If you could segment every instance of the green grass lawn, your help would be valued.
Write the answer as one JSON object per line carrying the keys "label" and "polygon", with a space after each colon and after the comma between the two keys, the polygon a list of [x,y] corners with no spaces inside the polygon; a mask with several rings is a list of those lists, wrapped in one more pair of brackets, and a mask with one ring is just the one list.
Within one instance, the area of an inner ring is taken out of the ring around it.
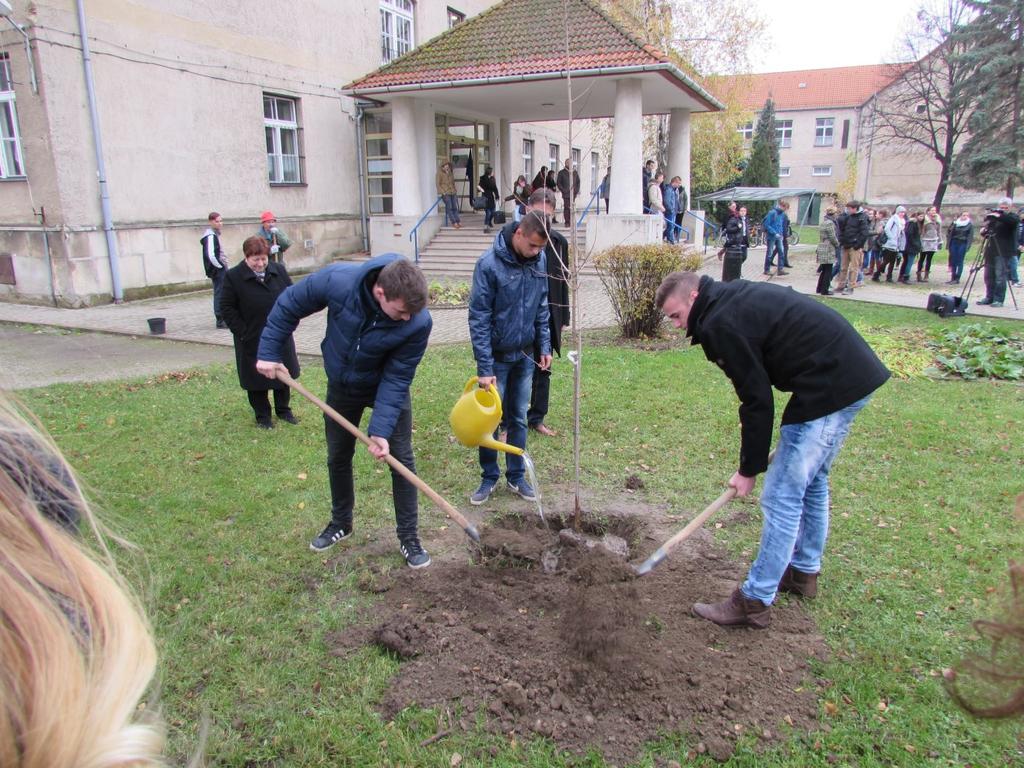
{"label": "green grass lawn", "polygon": [[[383,722],[373,709],[398,662],[369,648],[348,659],[329,656],[326,635],[345,627],[370,599],[354,587],[370,565],[362,545],[378,541],[392,548],[393,522],[387,469],[357,453],[357,529],[351,557],[316,557],[306,546],[330,515],[321,420],[310,404],[295,402],[302,425],[258,433],[231,366],[145,381],[57,386],[26,392],[22,398],[37,412],[87,483],[105,520],[143,548],[144,557],[122,555],[125,568],[150,605],[161,652],[160,699],[170,730],[169,757],[180,763],[196,748],[200,721],[209,719],[208,764],[222,766],[448,766],[454,751],[467,756],[463,765],[548,766],[601,764],[561,757],[542,743],[456,733],[427,748],[418,743],[438,730],[433,712],[406,712],[394,723]],[[930,357],[921,339],[949,323],[923,311],[843,302],[838,305],[898,369],[915,375],[889,382],[861,415],[833,472],[833,525],[820,598],[807,606],[832,649],[831,660],[815,664],[814,676],[825,683],[819,729],[764,755],[739,748],[730,766],[1023,765],[1018,723],[990,724],[964,716],[948,701],[937,674],[974,645],[970,621],[994,610],[994,589],[1004,588],[1007,562],[1024,552],[1012,502],[1021,489],[1022,389],[1009,383],[944,381],[918,375]],[[616,345],[599,333],[583,353],[583,484],[592,498],[618,497],[628,474],[642,475],[645,502],[681,515],[693,514],[716,496],[734,470],[738,449],[736,398],[727,380],[697,349],[644,349]],[[418,469],[425,480],[461,508],[479,479],[475,452],[451,443],[446,415],[474,369],[468,346],[429,349],[413,388]],[[532,439],[531,449],[547,494],[566,488],[572,476],[570,441]],[[564,359],[554,364],[551,426],[569,432],[571,369]],[[756,549],[759,521],[726,526],[717,533],[738,559],[749,559]],[[647,766],[685,759],[686,738],[668,737],[638,764]],[[420,532],[427,547],[446,520],[424,499]],[[310,363],[301,378],[315,393],[326,389],[322,369]],[[401,564],[397,552],[371,562]]]}

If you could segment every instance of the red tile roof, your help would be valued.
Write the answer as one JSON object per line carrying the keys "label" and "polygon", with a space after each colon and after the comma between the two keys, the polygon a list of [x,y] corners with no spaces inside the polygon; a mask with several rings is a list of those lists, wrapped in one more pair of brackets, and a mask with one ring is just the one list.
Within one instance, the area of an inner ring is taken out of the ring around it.
{"label": "red tile roof", "polygon": [[[685,88],[711,108],[719,107],[713,96],[686,74],[665,53],[637,39],[622,26],[610,18],[591,0],[535,0],[506,0],[456,26],[392,62],[346,86],[344,91],[361,92],[389,87],[462,82],[483,79],[506,79],[546,75],[560,76],[567,68],[574,72],[601,69],[650,66],[669,71]],[[568,62],[566,55],[564,38],[559,30],[564,28],[566,9],[571,25]]]}
{"label": "red tile roof", "polygon": [[773,99],[776,110],[790,110],[832,107],[851,107],[860,106],[895,77],[896,72],[891,65],[866,65],[857,66],[745,75],[749,85],[743,97],[744,106],[758,111],[770,95]]}

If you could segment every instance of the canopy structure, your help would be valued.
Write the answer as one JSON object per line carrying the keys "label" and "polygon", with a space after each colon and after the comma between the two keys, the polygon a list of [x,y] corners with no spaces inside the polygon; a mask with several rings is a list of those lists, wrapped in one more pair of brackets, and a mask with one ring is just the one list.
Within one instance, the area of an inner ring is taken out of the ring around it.
{"label": "canopy structure", "polygon": [[696,199],[703,201],[743,201],[747,202],[760,201],[774,201],[789,197],[812,196],[817,193],[815,189],[801,188],[740,187],[731,187],[701,196]]}

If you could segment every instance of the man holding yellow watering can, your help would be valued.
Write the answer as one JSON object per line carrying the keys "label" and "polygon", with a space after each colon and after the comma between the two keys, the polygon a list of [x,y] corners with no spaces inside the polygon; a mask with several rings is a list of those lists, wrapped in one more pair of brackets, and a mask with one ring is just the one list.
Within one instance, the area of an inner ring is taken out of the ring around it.
{"label": "man holding yellow watering can", "polygon": [[[469,303],[469,330],[477,367],[478,384],[482,388],[496,386],[508,421],[508,443],[525,451],[527,434],[527,412],[530,402],[534,365],[547,371],[552,361],[548,300],[548,281],[544,251],[547,237],[544,216],[532,210],[519,222],[510,222],[498,233],[491,248],[481,256],[475,267]],[[479,488],[469,497],[472,505],[482,505],[495,489],[500,478],[497,450],[481,446],[479,450],[482,478]],[[534,501],[537,493],[525,479],[525,464],[522,455],[510,452],[506,454],[508,488],[523,499]],[[536,365],[531,357],[536,341],[541,355]]]}

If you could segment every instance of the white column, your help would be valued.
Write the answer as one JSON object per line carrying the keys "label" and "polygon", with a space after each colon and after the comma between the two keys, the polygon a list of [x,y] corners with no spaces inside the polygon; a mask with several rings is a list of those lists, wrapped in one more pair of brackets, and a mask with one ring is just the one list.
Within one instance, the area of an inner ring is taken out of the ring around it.
{"label": "white column", "polygon": [[[419,166],[419,185],[416,216],[420,216],[433,204],[437,197],[436,190],[437,148],[434,104],[425,100],[416,100],[416,130]],[[438,215],[438,209],[435,209],[434,215]]]}
{"label": "white column", "polygon": [[406,216],[419,216],[422,212],[419,202],[421,188],[418,144],[416,130],[416,115],[415,100],[408,97],[398,97],[392,103],[392,139],[393,215],[397,217]]}
{"label": "white column", "polygon": [[[504,190],[511,190],[513,183],[513,155],[511,143],[511,122],[506,119],[500,119],[498,128],[497,163],[498,172],[497,177],[498,188],[503,191],[502,198],[506,194]],[[499,208],[501,207],[499,200]]]}
{"label": "white column", "polygon": [[611,166],[612,170],[609,206],[611,214],[630,215],[642,214],[642,88],[639,79],[618,79],[616,83],[616,93]]}
{"label": "white column", "polygon": [[688,197],[688,207],[693,208],[690,180],[691,131],[690,124],[691,113],[689,109],[678,108],[670,111],[669,141],[668,154],[668,168],[666,174],[666,182],[675,176],[680,176]]}

